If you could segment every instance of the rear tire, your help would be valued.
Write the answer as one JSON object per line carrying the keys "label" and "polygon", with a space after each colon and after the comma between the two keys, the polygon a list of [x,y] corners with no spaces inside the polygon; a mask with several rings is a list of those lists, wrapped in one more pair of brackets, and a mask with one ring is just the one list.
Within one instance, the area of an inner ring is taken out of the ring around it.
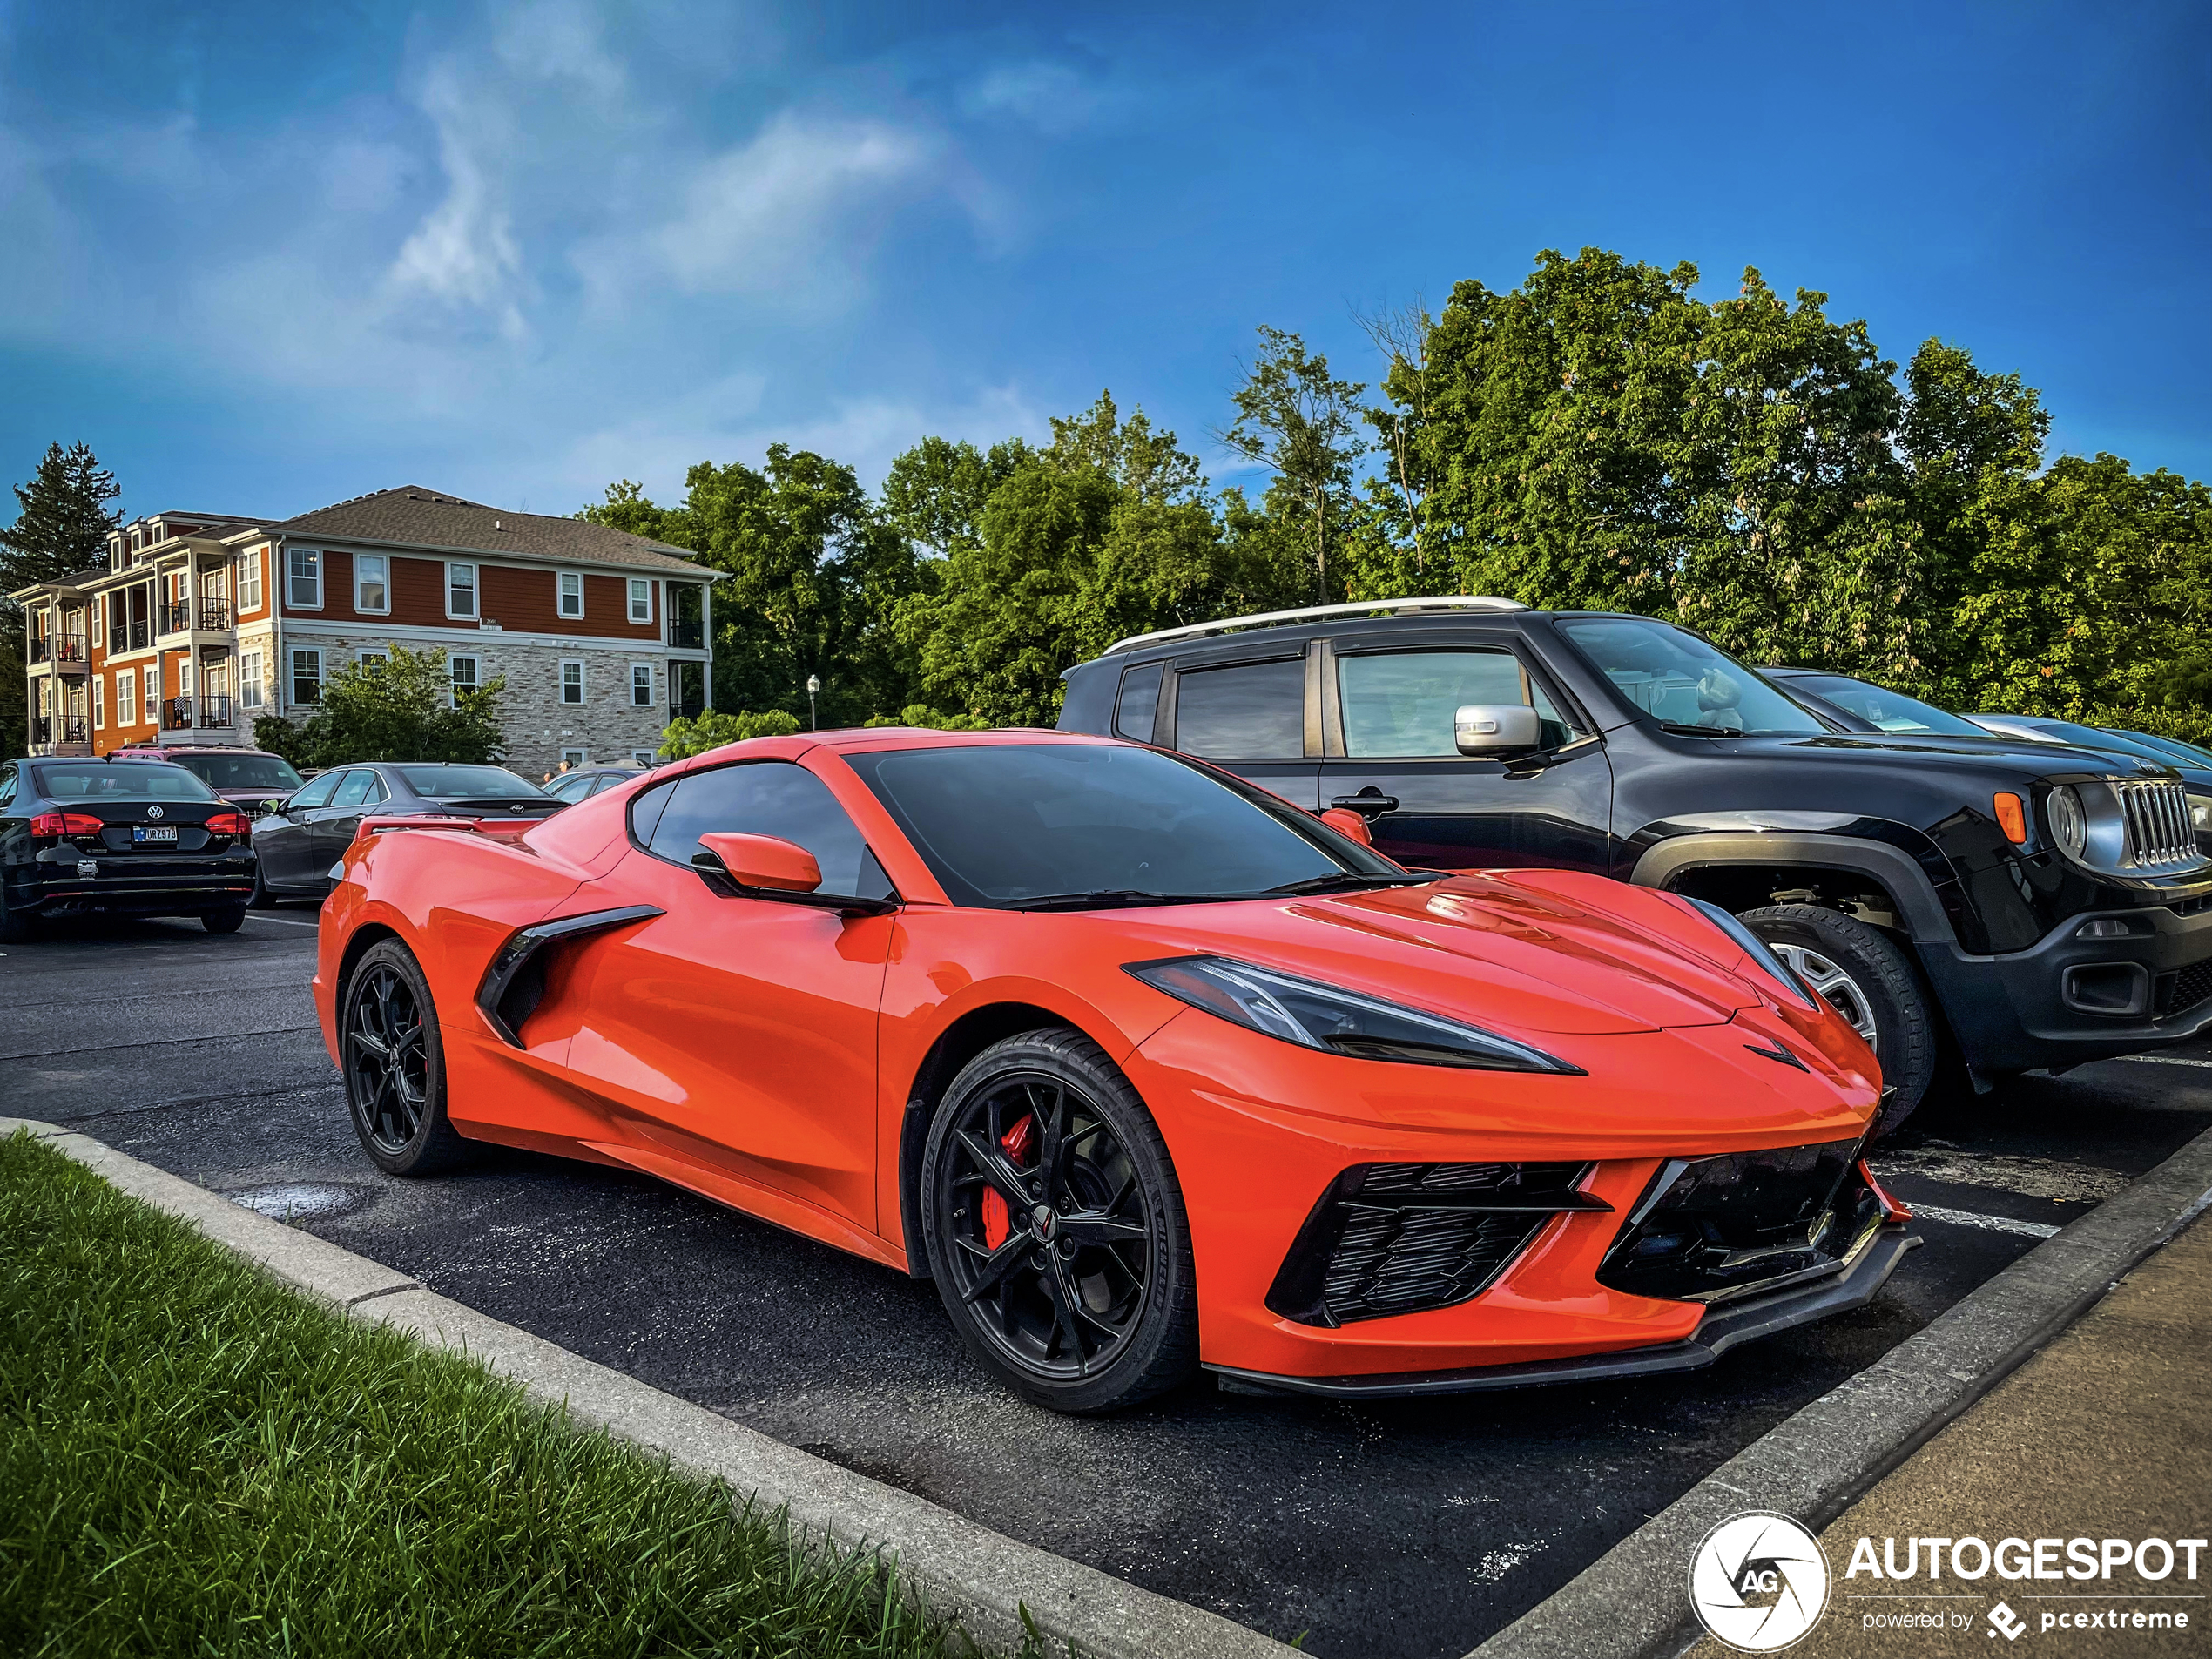
{"label": "rear tire", "polygon": [[1941,1026],[1920,974],[1899,946],[1881,931],[1852,918],[1811,905],[1789,905],[1745,911],[1738,918],[1867,1039],[1880,1064],[1886,1095],[1874,1125],[1874,1139],[1892,1136],[1924,1099],[1936,1075],[1941,1046]]}
{"label": "rear tire", "polygon": [[226,934],[238,933],[245,921],[246,913],[245,907],[231,907],[203,914],[200,918],[204,928],[212,934]]}
{"label": "rear tire", "polygon": [[263,909],[273,907],[278,900],[266,882],[259,859],[255,861],[253,890],[248,902],[250,908]]}
{"label": "rear tire", "polygon": [[29,942],[38,936],[40,927],[37,917],[24,914],[8,904],[5,893],[4,880],[0,880],[0,943],[14,944]]}
{"label": "rear tire", "polygon": [[924,1242],[942,1298],[962,1343],[979,1363],[1025,1399],[1061,1412],[1087,1415],[1123,1409],[1186,1382],[1197,1369],[1196,1274],[1184,1205],[1164,1141],[1134,1088],[1095,1042],[1070,1030],[1042,1030],[1009,1037],[977,1055],[951,1083],[934,1115],[921,1170]]}
{"label": "rear tire", "polygon": [[396,940],[386,939],[368,948],[340,988],[339,1014],[341,1062],[351,1119],[364,1150],[379,1168],[394,1176],[419,1177],[457,1167],[473,1157],[473,1147],[453,1129],[447,1116],[442,1041],[436,1011],[425,976],[409,951]]}

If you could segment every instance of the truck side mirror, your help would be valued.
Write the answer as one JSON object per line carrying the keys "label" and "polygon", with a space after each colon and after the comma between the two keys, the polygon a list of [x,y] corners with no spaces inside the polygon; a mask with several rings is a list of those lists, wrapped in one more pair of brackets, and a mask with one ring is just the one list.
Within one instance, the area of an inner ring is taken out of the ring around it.
{"label": "truck side mirror", "polygon": [[1541,722],[1534,708],[1523,705],[1474,705],[1458,707],[1454,720],[1455,743],[1460,754],[1476,758],[1503,759],[1532,752],[1541,746]]}

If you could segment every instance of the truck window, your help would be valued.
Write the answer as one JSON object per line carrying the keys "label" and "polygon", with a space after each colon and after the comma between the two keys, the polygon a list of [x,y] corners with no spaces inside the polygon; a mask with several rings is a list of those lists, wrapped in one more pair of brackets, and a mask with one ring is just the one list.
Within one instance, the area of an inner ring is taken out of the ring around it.
{"label": "truck window", "polygon": [[1152,742],[1164,664],[1133,666],[1122,676],[1114,726],[1115,735],[1146,744]]}
{"label": "truck window", "polygon": [[1543,725],[1545,747],[1558,747],[1577,735],[1511,652],[1495,650],[1448,650],[1349,654],[1338,658],[1338,675],[1346,755],[1355,757],[1455,757],[1454,715],[1462,705],[1506,704],[1534,706]]}
{"label": "truck window", "polygon": [[1184,672],[1177,678],[1175,747],[1185,752],[1210,758],[1238,759],[1298,758],[1304,756],[1304,658],[1300,657]]}

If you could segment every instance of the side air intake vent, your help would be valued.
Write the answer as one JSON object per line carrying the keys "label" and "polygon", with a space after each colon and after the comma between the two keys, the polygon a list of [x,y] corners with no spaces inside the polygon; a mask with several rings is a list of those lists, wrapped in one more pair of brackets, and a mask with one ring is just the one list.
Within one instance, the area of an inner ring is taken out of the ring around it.
{"label": "side air intake vent", "polygon": [[633,906],[554,920],[517,930],[502,943],[486,969],[475,999],[488,1024],[504,1043],[518,1049],[525,1047],[519,1032],[543,995],[546,953],[552,947],[602,931],[660,916],[666,913],[653,906]]}
{"label": "side air intake vent", "polygon": [[1469,1300],[1490,1286],[1554,1213],[1609,1210],[1604,1202],[1576,1190],[1592,1166],[1586,1163],[1366,1164],[1347,1170],[1332,1183],[1303,1224],[1264,1301],[1269,1310],[1299,1323],[1328,1326],[1447,1306]]}

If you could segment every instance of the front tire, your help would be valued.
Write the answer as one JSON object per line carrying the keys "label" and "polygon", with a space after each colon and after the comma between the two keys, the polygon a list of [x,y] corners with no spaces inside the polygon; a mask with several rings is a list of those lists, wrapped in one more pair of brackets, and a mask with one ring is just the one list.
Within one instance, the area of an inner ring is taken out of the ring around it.
{"label": "front tire", "polygon": [[246,907],[236,906],[203,914],[200,918],[204,928],[211,934],[226,934],[237,933],[241,927],[246,918]]}
{"label": "front tire", "polygon": [[1921,1103],[1935,1076],[1940,1051],[1940,1025],[1919,971],[1899,947],[1879,929],[1838,913],[1811,905],[1787,905],[1746,911],[1738,918],[1865,1038],[1880,1063],[1886,1096],[1874,1126],[1875,1139],[1890,1136]]}
{"label": "front tire", "polygon": [[1025,1399],[1064,1413],[1088,1414],[1123,1409],[1184,1383],[1197,1371],[1197,1284],[1186,1213],[1164,1141],[1134,1089],[1096,1044],[1074,1032],[1050,1029],[1009,1037],[975,1057],[946,1090],[930,1129],[921,1170],[925,1244],[941,1293],[964,1346],[987,1369]]}
{"label": "front tire", "polygon": [[341,1062],[352,1122],[364,1150],[379,1168],[394,1176],[417,1177],[455,1167],[471,1157],[470,1145],[453,1130],[446,1113],[442,1042],[436,1011],[425,976],[409,951],[396,940],[386,939],[366,951],[341,987],[340,1007]]}
{"label": "front tire", "polygon": [[253,890],[248,902],[251,908],[264,909],[273,907],[278,900],[267,885],[258,857],[255,862]]}

